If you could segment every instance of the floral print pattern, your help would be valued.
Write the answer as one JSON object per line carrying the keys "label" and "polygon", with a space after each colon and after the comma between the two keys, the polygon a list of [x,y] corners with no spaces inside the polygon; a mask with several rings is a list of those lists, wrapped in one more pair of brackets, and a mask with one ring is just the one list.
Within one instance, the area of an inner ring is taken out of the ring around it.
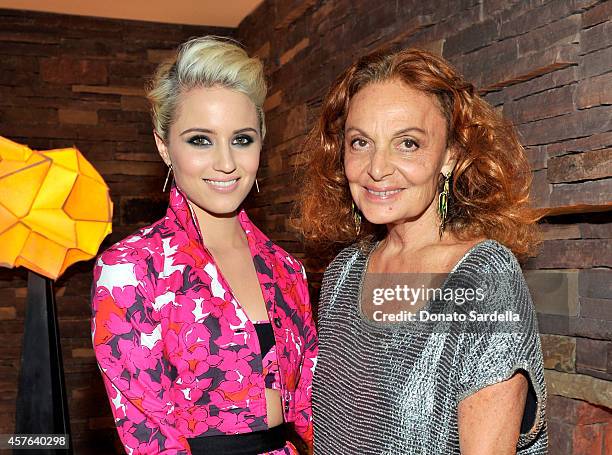
{"label": "floral print pattern", "polygon": [[[170,205],[164,218],[117,243],[100,255],[95,265],[92,292],[92,341],[119,434],[128,454],[190,454],[187,437],[243,433],[267,429],[265,378],[271,367],[268,360],[264,366],[254,326],[232,294],[228,285],[202,241],[197,221],[183,193],[174,184],[170,196]],[[304,268],[297,260],[267,238],[249,219],[243,208],[237,216],[247,238],[275,337],[274,352],[285,421],[294,423],[296,430],[308,445],[312,445],[311,385],[317,352],[317,338],[312,316]],[[290,444],[274,454],[298,453]]]}
{"label": "floral print pattern", "polygon": [[263,373],[265,380],[265,387],[270,389],[277,390],[281,390],[280,380],[276,355],[276,347],[272,346],[269,352],[264,356],[262,361],[263,369]]}

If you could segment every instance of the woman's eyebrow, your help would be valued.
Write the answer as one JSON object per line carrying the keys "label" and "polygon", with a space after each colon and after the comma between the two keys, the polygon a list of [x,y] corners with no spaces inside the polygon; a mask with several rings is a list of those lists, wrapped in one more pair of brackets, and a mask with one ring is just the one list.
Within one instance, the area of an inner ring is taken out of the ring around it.
{"label": "woman's eyebrow", "polygon": [[192,132],[200,132],[205,133],[214,134],[216,133],[212,130],[203,128],[190,128],[180,133],[180,136]]}
{"label": "woman's eyebrow", "polygon": [[253,132],[257,134],[258,132],[257,130],[251,127],[247,127],[245,128],[244,128],[237,130],[234,131],[233,134],[237,134],[242,133],[249,131]]}
{"label": "woman's eyebrow", "polygon": [[[198,132],[211,134],[215,134],[217,133],[213,130],[208,129],[204,128],[200,128],[194,127],[196,128],[190,128],[180,133],[180,137],[181,136],[188,133],[194,132]],[[257,130],[251,127],[245,127],[247,128],[242,128],[234,131],[232,134],[236,134],[243,133],[249,131],[253,131],[251,132],[257,133]]]}
{"label": "woman's eyebrow", "polygon": [[[404,128],[395,132],[393,135],[395,137],[411,132],[418,132],[424,135],[427,135],[427,133],[424,129],[417,127],[407,127],[409,128]],[[350,126],[346,129],[346,133],[348,133],[352,131],[355,131],[362,135],[367,136],[369,137],[367,133],[366,133],[360,129],[352,126]]]}
{"label": "woman's eyebrow", "polygon": [[348,126],[350,127],[346,128],[346,133],[348,133],[352,131],[355,131],[364,136],[370,137],[369,136],[369,135],[362,130],[358,128],[352,126]]}
{"label": "woman's eyebrow", "polygon": [[428,134],[427,133],[424,129],[417,127],[410,127],[402,129],[394,133],[394,136],[398,136],[411,132],[418,132],[424,135]]}

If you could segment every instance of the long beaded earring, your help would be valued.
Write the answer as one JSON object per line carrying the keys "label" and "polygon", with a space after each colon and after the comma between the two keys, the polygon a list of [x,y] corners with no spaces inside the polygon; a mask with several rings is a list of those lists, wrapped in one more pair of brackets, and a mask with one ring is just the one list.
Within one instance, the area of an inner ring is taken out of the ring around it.
{"label": "long beaded earring", "polygon": [[355,205],[353,201],[352,204],[352,214],[357,236],[360,234],[361,224],[361,217],[357,210]]}
{"label": "long beaded earring", "polygon": [[439,234],[440,238],[442,237],[445,227],[447,219],[448,209],[448,205],[450,193],[450,182],[452,171],[450,171],[445,175],[443,174],[444,177],[443,190],[438,197],[438,212],[441,221],[439,229]]}
{"label": "long beaded earring", "polygon": [[172,168],[172,164],[171,163],[168,167],[168,171],[162,191],[165,192],[166,190],[167,185],[169,180],[170,174],[171,174],[173,170]]}

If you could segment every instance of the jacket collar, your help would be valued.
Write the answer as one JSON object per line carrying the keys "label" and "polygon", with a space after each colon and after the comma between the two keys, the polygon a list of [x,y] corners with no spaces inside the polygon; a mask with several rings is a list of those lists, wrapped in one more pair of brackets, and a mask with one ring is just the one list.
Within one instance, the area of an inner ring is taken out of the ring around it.
{"label": "jacket collar", "polygon": [[[194,214],[182,190],[181,191],[173,180],[170,192],[169,201],[168,215],[175,219],[177,224],[185,231],[190,239],[196,240],[206,249],[203,243],[201,233],[202,226],[198,228],[198,224]],[[242,227],[246,235],[252,254],[256,252],[261,252],[259,247],[261,244],[268,243],[269,239],[254,225],[248,217],[244,208],[241,207],[238,214],[238,220]]]}

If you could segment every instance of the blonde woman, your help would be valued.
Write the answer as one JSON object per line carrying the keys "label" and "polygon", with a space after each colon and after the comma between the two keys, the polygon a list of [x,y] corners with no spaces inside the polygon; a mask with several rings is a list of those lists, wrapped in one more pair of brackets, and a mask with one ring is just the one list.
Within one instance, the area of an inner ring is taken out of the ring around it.
{"label": "blonde woman", "polygon": [[262,106],[267,93],[261,63],[230,40],[205,36],[181,45],[176,60],[160,66],[149,88],[156,144],[170,175],[174,174],[168,211],[162,219],[142,229],[106,250],[98,259],[94,271],[92,332],[94,348],[121,440],[129,454],[294,454],[298,451],[288,440],[288,425],[291,421],[308,446],[312,443],[311,406],[311,381],[317,350],[317,338],[312,320],[304,269],[300,263],[280,247],[272,243],[250,220],[241,205],[255,183],[265,128]]}

